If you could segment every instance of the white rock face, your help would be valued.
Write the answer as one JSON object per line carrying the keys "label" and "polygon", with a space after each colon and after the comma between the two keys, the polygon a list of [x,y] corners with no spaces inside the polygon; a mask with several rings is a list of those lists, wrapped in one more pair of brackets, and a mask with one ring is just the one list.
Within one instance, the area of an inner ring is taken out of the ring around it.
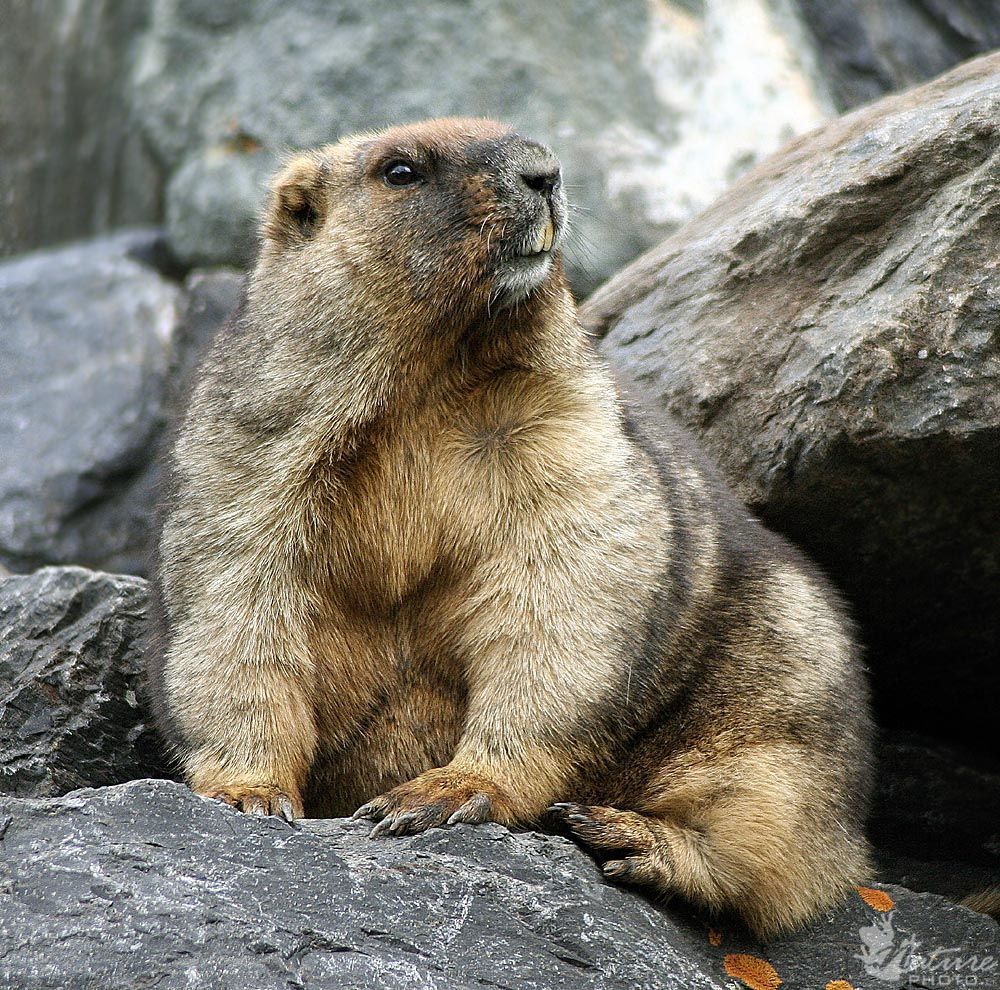
{"label": "white rock face", "polygon": [[592,142],[607,165],[606,189],[612,204],[625,196],[635,196],[643,205],[647,219],[667,232],[706,206],[743,173],[790,138],[816,127],[833,112],[824,87],[811,75],[808,54],[801,48],[793,12],[778,0],[707,0],[700,15],[665,0],[650,0],[650,29],[641,60],[653,83],[655,94],[673,128],[641,129],[626,117],[610,126],[608,134]]}

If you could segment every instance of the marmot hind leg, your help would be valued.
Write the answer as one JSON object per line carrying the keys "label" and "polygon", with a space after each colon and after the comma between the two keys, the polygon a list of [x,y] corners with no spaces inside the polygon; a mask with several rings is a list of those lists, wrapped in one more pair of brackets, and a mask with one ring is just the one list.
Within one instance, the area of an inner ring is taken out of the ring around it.
{"label": "marmot hind leg", "polygon": [[651,887],[666,894],[672,891],[676,873],[673,856],[677,844],[672,844],[669,837],[670,825],[649,816],[608,807],[579,805],[571,802],[561,802],[550,806],[549,812],[562,821],[575,837],[591,850],[604,858],[601,865],[605,876],[616,881]]}
{"label": "marmot hind leg", "polygon": [[549,812],[600,859],[604,875],[613,882],[638,885],[661,895],[678,895],[711,914],[735,914],[756,936],[767,938],[799,926],[843,898],[848,889],[868,878],[867,844],[859,833],[852,836],[829,810],[821,780],[789,758],[790,745],[762,743],[719,760],[677,769],[676,763],[657,780],[658,787],[641,802],[642,811],[567,803],[554,804]]}

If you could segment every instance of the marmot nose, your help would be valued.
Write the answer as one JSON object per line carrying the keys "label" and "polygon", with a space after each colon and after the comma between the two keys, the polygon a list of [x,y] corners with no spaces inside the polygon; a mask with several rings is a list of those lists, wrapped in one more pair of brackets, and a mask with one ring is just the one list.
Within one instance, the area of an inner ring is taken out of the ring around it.
{"label": "marmot nose", "polygon": [[521,180],[527,188],[548,198],[561,180],[560,167],[556,164],[547,164],[525,169],[520,173]]}

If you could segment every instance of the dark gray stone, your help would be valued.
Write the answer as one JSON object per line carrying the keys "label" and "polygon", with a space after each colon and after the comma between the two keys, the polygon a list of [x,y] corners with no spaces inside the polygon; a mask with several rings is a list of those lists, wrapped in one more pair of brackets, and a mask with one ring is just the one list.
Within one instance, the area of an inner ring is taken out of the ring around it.
{"label": "dark gray stone", "polygon": [[895,90],[931,79],[964,60],[1000,47],[1000,0],[797,0],[801,16],[816,46],[818,64],[840,110],[849,109]]}
{"label": "dark gray stone", "polygon": [[159,258],[157,234],[138,232],[33,254],[0,265],[0,530],[0,559],[12,570],[24,571],[49,563],[72,563],[131,573],[144,572],[155,479],[150,459],[163,423],[164,386],[171,338],[182,299],[181,290],[148,263]]}
{"label": "dark gray stone", "polygon": [[[891,913],[875,910],[856,895],[805,930],[761,948],[727,925],[718,925],[713,939],[706,924],[681,908],[656,907],[638,894],[605,884],[590,860],[563,838],[529,833],[513,834],[496,825],[463,826],[400,839],[371,841],[366,822],[306,821],[299,827],[239,815],[167,781],[144,781],[45,800],[1,799],[0,926],[4,933],[0,980],[16,988],[182,988],[373,988],[402,990],[492,987],[544,990],[599,987],[603,990],[720,990],[736,986],[731,976],[750,954],[768,963],[789,990],[848,980],[854,987],[901,986],[891,967],[906,961],[907,938],[914,937],[921,953],[992,960],[993,973],[980,973],[979,987],[995,987],[1000,931],[994,922],[932,896],[887,887],[880,893],[895,902]],[[931,986],[926,969],[914,972],[915,985]]]}
{"label": "dark gray stone", "polygon": [[854,112],[795,142],[749,174],[706,211],[602,288],[584,306],[583,317],[624,379],[653,408],[675,414],[698,434],[742,499],[824,565],[847,594],[861,623],[883,721],[996,749],[995,704],[1000,692],[1000,528],[997,524],[997,492],[1000,488],[1000,263],[1000,57],[999,53],[968,63],[933,83]]}
{"label": "dark gray stone", "polygon": [[160,743],[145,716],[141,701],[142,665],[138,640],[147,604],[146,582],[137,578],[91,572],[78,568],[49,568],[28,576],[0,577],[0,792],[35,797],[58,795],[79,787],[111,784],[164,772],[165,764]]}
{"label": "dark gray stone", "polygon": [[263,0],[248,6],[193,0],[159,5],[151,27],[142,35],[135,78],[134,111],[150,146],[167,171],[166,220],[173,246],[188,265],[245,264],[256,248],[255,217],[268,175],[288,150],[324,144],[352,132],[439,115],[495,115],[553,146],[564,159],[571,197],[580,207],[568,259],[575,286],[586,291],[708,202],[742,172],[788,137],[821,122],[829,108],[802,63],[791,18],[769,0],[746,4],[739,22],[711,4],[649,4],[644,0],[558,0],[527,6],[515,0],[434,1],[417,4],[374,4],[361,0],[331,4],[305,0]]}
{"label": "dark gray stone", "polygon": [[43,246],[104,232],[116,227],[154,223],[161,218],[162,172],[150,153],[131,114],[130,85],[134,40],[150,23],[151,5],[144,3],[116,3],[105,0],[5,0],[0,41],[0,257]]}
{"label": "dark gray stone", "polygon": [[1000,886],[1000,763],[978,754],[950,747],[928,737],[907,733],[889,733],[878,750],[878,782],[868,831],[876,851],[880,878],[915,890],[930,891],[955,899],[992,885]]}
{"label": "dark gray stone", "polygon": [[[0,928],[6,937],[0,957],[0,985],[21,988],[233,987],[548,987],[723,988],[750,964],[734,957],[750,955],[766,961],[787,988],[816,987],[840,978],[860,986],[938,986],[918,954],[961,960],[999,958],[1000,931],[992,922],[936,898],[872,884],[895,903],[891,913],[870,907],[859,894],[803,931],[761,947],[730,922],[709,923],[679,904],[668,909],[606,884],[589,858],[564,839],[488,826],[439,830],[399,840],[368,841],[369,822],[308,821],[293,829],[277,821],[243,817],[163,780],[74,792],[59,800],[25,800],[165,771],[164,757],[143,713],[138,651],[147,595],[142,579],[52,567],[28,576],[0,577],[0,684],[11,685],[0,698],[0,788],[20,799],[0,798]],[[921,737],[896,737],[880,746],[880,782],[871,832],[878,850],[879,876],[958,897],[1000,879],[996,825],[1000,818],[1000,772]],[[996,967],[978,973],[977,987],[998,987]],[[899,966],[916,965],[912,985],[897,979]]]}

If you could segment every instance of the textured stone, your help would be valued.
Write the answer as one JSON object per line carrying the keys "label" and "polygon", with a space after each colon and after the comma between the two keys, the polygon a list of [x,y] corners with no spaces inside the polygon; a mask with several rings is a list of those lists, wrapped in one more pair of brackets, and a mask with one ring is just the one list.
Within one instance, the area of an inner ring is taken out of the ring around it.
{"label": "textured stone", "polygon": [[306,0],[265,0],[249,5],[177,1],[159,4],[151,28],[142,36],[136,73],[135,111],[151,147],[167,170],[166,213],[172,244],[187,264],[245,263],[255,250],[254,218],[268,173],[289,149],[326,143],[347,133],[438,115],[490,115],[509,121],[525,133],[551,143],[564,160],[572,199],[580,206],[569,264],[578,288],[590,288],[710,200],[765,153],[824,118],[828,105],[800,60],[801,37],[784,4],[763,0],[648,3],[644,0],[558,0],[529,7],[513,0],[382,5],[360,0],[329,4]]}
{"label": "textured stone", "polygon": [[[196,797],[180,785],[158,780],[82,792],[51,800],[0,799],[4,857],[0,863],[0,928],[5,932],[0,974],[5,985],[43,990],[80,986],[181,988],[371,988],[408,990],[482,987],[657,990],[721,990],[735,986],[731,976],[773,973],[791,990],[846,980],[857,988],[894,980],[910,935],[924,953],[1000,958],[1000,930],[994,922],[937,898],[889,887],[868,895],[883,911],[856,896],[803,931],[761,948],[729,925],[708,926],[681,908],[657,907],[638,894],[606,884],[590,860],[565,839],[531,833],[513,834],[496,825],[462,826],[406,838],[370,841],[365,822],[309,821],[294,829],[274,819],[254,819]],[[996,987],[996,969],[977,984]]]}
{"label": "textured stone", "polygon": [[118,226],[155,223],[161,215],[162,175],[131,116],[130,84],[134,43],[150,22],[150,5],[145,3],[116,3],[105,0],[5,0],[0,38],[0,249],[0,257],[38,247],[104,232]]}
{"label": "textured stone", "polygon": [[[81,786],[97,786],[165,772],[166,764],[145,707],[140,681],[143,618],[146,610],[146,587],[140,579],[69,568],[47,568],[29,576],[9,577],[0,568],[0,684],[8,685],[0,707],[0,790],[23,796],[53,796]],[[879,879],[955,898],[990,883],[1000,883],[1000,767],[981,756],[956,751],[928,737],[891,732],[880,743],[878,785],[869,833],[878,852]]]}
{"label": "textured stone", "polygon": [[889,733],[879,748],[878,783],[868,831],[877,853],[880,878],[914,889],[958,898],[988,886],[1000,885],[1000,763],[985,756],[941,745],[940,741],[909,733]]}
{"label": "textured stone", "polygon": [[133,233],[28,255],[0,265],[0,553],[0,559],[13,570],[27,570],[49,563],[71,563],[142,574],[156,478],[149,462],[163,423],[163,397],[171,337],[182,298],[180,289],[151,266],[158,257],[157,234]]}
{"label": "textured stone", "polygon": [[878,707],[889,722],[997,748],[993,709],[1000,690],[1000,540],[996,496],[1000,483],[1000,127],[1000,53],[975,60],[928,85],[847,115],[792,143],[744,178],[699,217],[609,282],[584,306],[583,317],[622,376],[651,407],[675,414],[697,433],[740,495],[772,525],[792,537],[829,570],[855,607],[869,650]]}
{"label": "textured stone", "polygon": [[[496,825],[440,830],[398,840],[368,841],[369,822],[308,821],[293,829],[280,822],[240,816],[163,780],[73,792],[59,800],[28,800],[87,784],[106,784],[164,771],[163,756],[142,711],[138,651],[146,594],[143,580],[62,567],[0,579],[0,684],[11,685],[0,698],[0,788],[20,799],[0,798],[0,928],[6,936],[0,958],[0,985],[21,988],[233,987],[553,987],[720,988],[733,986],[728,977],[766,962],[788,988],[820,986],[844,978],[856,987],[881,985],[914,956],[911,938],[940,958],[998,957],[1000,932],[991,922],[938,899],[876,884],[866,903],[859,894],[805,930],[762,947],[729,922],[707,923],[682,906],[657,907],[639,894],[606,885],[589,857],[556,835],[512,834]],[[878,849],[879,878],[958,896],[1000,879],[997,832],[1000,772],[921,737],[889,737],[880,748],[879,787],[871,832]],[[998,986],[994,969],[975,986]],[[914,985],[936,986],[918,971]]]}
{"label": "textured stone", "polygon": [[795,0],[814,44],[819,68],[839,108],[843,110],[877,98],[890,91],[923,82],[953,67],[957,63],[1000,46],[1000,4],[995,0]]}
{"label": "textured stone", "polygon": [[0,580],[0,792],[36,797],[58,795],[79,787],[111,784],[162,773],[165,765],[159,741],[145,717],[141,703],[142,666],[138,638],[147,603],[145,582],[137,578],[97,573],[78,568],[48,568],[29,576],[11,576]]}
{"label": "textured stone", "polygon": [[187,264],[245,263],[254,251],[253,215],[275,158],[291,148],[324,141],[347,131],[440,113],[490,112],[552,141],[567,160],[577,200],[584,206],[572,259],[576,285],[589,288],[710,200],[762,154],[821,119],[835,103],[841,110],[935,75],[963,59],[1000,45],[1000,11],[995,0],[656,0],[560,0],[530,7],[509,0],[458,5],[442,0],[414,5],[258,0],[251,5],[205,0],[162,0],[155,4],[78,0],[7,0],[0,46],[0,256],[136,224],[167,222]]}
{"label": "textured stone", "polygon": [[172,336],[171,360],[168,375],[168,409],[171,415],[182,412],[184,399],[191,385],[198,361],[215,334],[240,305],[244,292],[245,275],[232,269],[216,269],[193,271],[184,281],[185,297],[177,325]]}

